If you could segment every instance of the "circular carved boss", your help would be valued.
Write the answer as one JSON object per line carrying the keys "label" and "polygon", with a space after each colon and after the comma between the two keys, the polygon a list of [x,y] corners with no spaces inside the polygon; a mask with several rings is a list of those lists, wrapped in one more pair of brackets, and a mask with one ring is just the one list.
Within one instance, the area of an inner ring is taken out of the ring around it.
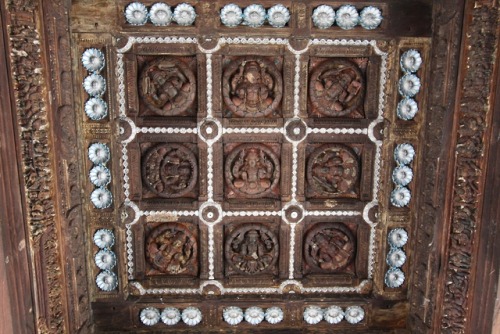
{"label": "circular carved boss", "polygon": [[356,64],[346,60],[338,59],[328,60],[321,63],[312,73],[310,78],[309,91],[310,99],[314,107],[322,114],[326,116],[336,117],[347,115],[360,106],[363,101],[365,86],[363,76]]}
{"label": "circular carved boss", "polygon": [[267,147],[261,144],[242,144],[233,149],[226,159],[225,168],[225,179],[230,188],[236,193],[245,197],[252,198],[258,198],[267,194],[278,184],[280,176],[280,163],[274,152]]}
{"label": "circular carved boss", "polygon": [[281,74],[273,62],[260,57],[244,57],[231,62],[224,72],[222,92],[224,100],[227,106],[234,115],[241,117],[266,117],[276,110],[282,98],[282,81]]}
{"label": "circular carved boss", "polygon": [[235,229],[226,240],[225,247],[225,255],[226,259],[233,269],[242,274],[256,274],[265,272],[273,268],[278,258],[279,252],[279,247],[278,240],[275,234],[263,225],[257,224],[246,224]]}
{"label": "circular carved boss", "polygon": [[151,232],[146,242],[146,256],[149,263],[156,269],[161,272],[169,274],[195,274],[197,270],[197,243],[195,238],[189,230],[180,224],[175,223],[161,224]]}
{"label": "circular carved boss", "polygon": [[307,181],[312,190],[318,194],[327,196],[354,195],[354,186],[356,185],[359,175],[359,164],[357,156],[352,149],[344,145],[336,144],[326,144],[316,149],[310,156],[307,165]]}
{"label": "circular carved boss", "polygon": [[324,271],[337,271],[344,268],[353,260],[356,253],[356,241],[350,230],[345,225],[338,223],[320,223],[313,227],[307,234],[304,245],[304,254],[307,264],[314,269]]}
{"label": "circular carved boss", "polygon": [[159,196],[169,198],[180,197],[191,191],[197,183],[198,169],[196,158],[193,152],[181,144],[170,143],[168,144],[161,144],[153,147],[147,151],[143,158],[142,165],[142,176],[144,184],[148,189]]}
{"label": "circular carved boss", "polygon": [[194,74],[184,63],[176,59],[168,57],[163,57],[145,65],[141,73],[139,84],[139,93],[147,107],[158,115],[167,116],[172,116],[179,115],[186,111],[194,101],[196,92],[196,83]]}

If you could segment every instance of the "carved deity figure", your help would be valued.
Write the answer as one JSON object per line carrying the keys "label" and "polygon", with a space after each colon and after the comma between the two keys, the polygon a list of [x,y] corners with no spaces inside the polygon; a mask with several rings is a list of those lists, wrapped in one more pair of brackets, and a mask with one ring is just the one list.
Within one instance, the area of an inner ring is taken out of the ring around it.
{"label": "carved deity figure", "polygon": [[229,257],[232,264],[242,272],[249,274],[254,274],[262,271],[269,267],[277,255],[276,249],[277,245],[274,236],[269,234],[271,232],[257,229],[251,229],[237,234],[231,241],[230,244],[231,249]]}
{"label": "carved deity figure", "polygon": [[235,163],[232,169],[232,173],[234,177],[233,185],[242,192],[249,194],[258,194],[268,189],[271,185],[271,179],[273,175],[273,163],[266,159],[264,152],[255,148],[251,148],[248,150],[241,150],[238,160]]}
{"label": "carved deity figure", "polygon": [[181,230],[167,229],[158,235],[148,241],[147,249],[148,257],[153,267],[162,272],[170,274],[180,274],[188,270],[188,265],[193,256],[194,241]]}

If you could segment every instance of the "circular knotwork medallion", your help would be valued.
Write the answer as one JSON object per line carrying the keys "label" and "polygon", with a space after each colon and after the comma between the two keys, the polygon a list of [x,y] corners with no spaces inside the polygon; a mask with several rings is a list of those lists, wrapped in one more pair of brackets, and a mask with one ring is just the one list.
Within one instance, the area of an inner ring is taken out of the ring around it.
{"label": "circular knotwork medallion", "polygon": [[347,115],[360,106],[363,101],[365,86],[363,76],[356,64],[346,60],[338,59],[323,61],[312,73],[310,78],[309,91],[311,101],[314,107],[323,115],[335,117]]}
{"label": "circular knotwork medallion", "polygon": [[310,155],[307,166],[307,179],[309,186],[316,194],[329,197],[333,197],[346,196],[351,197],[355,195],[354,188],[359,177],[359,164],[357,156],[352,149],[344,145],[336,144],[328,144],[322,146],[317,149]]}
{"label": "circular knotwork medallion", "polygon": [[356,242],[354,237],[350,230],[345,225],[338,223],[320,223],[313,227],[307,234],[304,245],[304,256],[308,267],[313,270],[328,271],[337,271],[346,267],[354,258],[356,251]]}
{"label": "circular knotwork medallion", "polygon": [[260,144],[243,144],[233,149],[227,158],[225,166],[225,179],[230,188],[236,193],[243,196],[253,198],[261,197],[269,193],[279,181],[280,175],[280,168],[279,161],[274,152],[264,145]]}
{"label": "circular knotwork medallion", "polygon": [[169,116],[179,115],[186,111],[194,101],[196,93],[196,83],[194,74],[183,62],[169,57],[163,57],[147,64],[143,69],[140,76],[139,87],[139,93],[147,107],[158,115]]}
{"label": "circular knotwork medallion", "polygon": [[190,231],[183,225],[176,223],[168,223],[156,227],[149,235],[146,242],[146,256],[149,263],[157,270],[163,273],[176,275],[179,274],[196,274],[197,270],[197,243],[196,239]]}
{"label": "circular knotwork medallion", "polygon": [[282,97],[282,80],[281,75],[275,64],[261,57],[245,57],[236,60],[229,64],[223,75],[223,97],[227,106],[234,115],[241,117],[264,117],[268,116],[277,109]]}
{"label": "circular knotwork medallion", "polygon": [[192,190],[196,184],[197,180],[198,170],[196,158],[193,152],[186,147],[180,144],[171,143],[169,144],[162,144],[155,146],[148,151],[143,158],[142,173],[144,185],[152,192],[162,197],[170,198],[183,196]]}
{"label": "circular knotwork medallion", "polygon": [[279,247],[278,240],[275,234],[263,225],[257,224],[246,224],[235,229],[226,240],[225,249],[225,255],[226,259],[233,269],[242,274],[256,274],[266,272],[273,268],[278,258],[279,252]]}

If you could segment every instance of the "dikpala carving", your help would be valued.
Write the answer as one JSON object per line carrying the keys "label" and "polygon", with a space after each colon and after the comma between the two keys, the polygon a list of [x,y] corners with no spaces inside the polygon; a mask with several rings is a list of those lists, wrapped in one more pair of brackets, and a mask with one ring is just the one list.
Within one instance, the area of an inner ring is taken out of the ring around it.
{"label": "dikpala carving", "polygon": [[196,82],[194,74],[184,63],[179,60],[168,57],[164,57],[151,62],[146,65],[142,71],[139,84],[139,93],[147,107],[158,115],[167,116],[171,116],[182,115],[191,105],[195,99],[196,89]]}
{"label": "dikpala carving", "polygon": [[196,239],[190,231],[183,225],[176,223],[170,223],[161,225],[154,229],[149,236],[146,243],[146,256],[149,263],[157,270],[163,273],[174,275],[182,274],[185,275],[196,275],[198,270],[197,253],[197,243]]}
{"label": "dikpala carving", "polygon": [[243,274],[257,274],[267,272],[273,269],[279,254],[279,246],[277,237],[271,230],[260,224],[246,224],[235,229],[229,236],[226,241],[225,248],[225,255],[226,259],[232,268],[237,272]]}
{"label": "dikpala carving", "polygon": [[144,155],[142,163],[142,174],[144,185],[151,191],[159,196],[168,198],[181,197],[189,193],[195,186],[197,182],[198,168],[196,158],[193,152],[186,147],[180,144],[171,143],[169,144],[161,144],[153,147]]}
{"label": "dikpala carving", "polygon": [[265,117],[271,115],[279,106],[282,96],[282,81],[281,74],[277,68],[272,62],[260,57],[245,57],[234,61],[228,66],[223,75],[223,97],[226,104],[229,109],[235,116],[244,117]]}

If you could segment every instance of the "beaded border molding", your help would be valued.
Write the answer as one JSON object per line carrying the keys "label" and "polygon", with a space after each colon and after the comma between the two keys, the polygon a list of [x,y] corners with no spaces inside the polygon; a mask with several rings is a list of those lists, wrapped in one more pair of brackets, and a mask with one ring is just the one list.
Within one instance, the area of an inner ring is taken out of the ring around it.
{"label": "beaded border molding", "polygon": [[[293,286],[295,292],[306,293],[337,293],[360,292],[372,282],[376,249],[376,223],[369,218],[369,210],[378,205],[377,196],[379,185],[382,141],[376,138],[374,132],[377,125],[383,122],[386,94],[387,70],[387,60],[388,54],[379,48],[376,40],[316,39],[309,40],[308,44],[303,50],[295,50],[286,38],[251,38],[241,37],[231,38],[225,37],[218,39],[216,47],[207,50],[201,46],[196,38],[184,37],[163,37],[145,36],[143,37],[129,37],[125,46],[117,50],[116,72],[118,77],[118,99],[120,120],[128,123],[131,129],[131,135],[122,141],[122,159],[125,205],[134,211],[134,219],[129,223],[125,224],[128,260],[127,265],[128,279],[132,280],[134,271],[132,226],[143,216],[156,217],[167,216],[182,217],[197,216],[200,222],[208,226],[209,266],[209,280],[201,282],[200,287],[188,289],[166,288],[145,288],[138,282],[130,282],[141,294],[201,294],[207,285],[216,286],[222,294],[240,294],[244,293],[277,294],[284,293],[284,287]],[[228,44],[265,45],[284,45],[295,57],[294,82],[293,118],[287,121],[282,128],[254,128],[224,129],[221,123],[213,117],[212,102],[212,54],[220,50],[222,46]],[[197,128],[138,127],[126,114],[126,105],[124,55],[135,43],[195,44],[206,57],[207,89],[206,101],[207,115],[204,120],[199,122]],[[310,128],[299,118],[300,78],[300,57],[312,45],[353,46],[370,46],[377,55],[381,57],[379,85],[381,87],[378,98],[378,116],[365,129],[339,128],[320,129]],[[292,186],[291,201],[278,211],[224,211],[219,203],[214,201],[213,192],[213,144],[219,140],[223,133],[281,133],[288,142],[292,144]],[[199,138],[207,144],[207,201],[202,203],[198,211],[143,211],[129,198],[129,162],[127,146],[138,133],[189,133],[198,134]],[[307,211],[297,200],[298,145],[305,139],[308,133],[324,133],[364,134],[375,144],[374,173],[372,189],[375,196],[373,200],[365,205],[364,209],[357,211],[325,210]],[[218,281],[214,279],[214,226],[222,221],[223,217],[235,216],[278,216],[290,226],[290,252],[289,277],[276,288],[226,288]],[[370,236],[368,256],[368,277],[355,287],[336,286],[320,287],[305,287],[294,278],[295,230],[305,216],[361,216],[370,228]],[[290,221],[284,213],[291,205],[301,219]],[[219,213],[216,220],[207,221],[202,213],[206,210]],[[215,136],[205,137],[199,129],[204,125],[211,128]],[[307,129],[300,139],[291,138],[287,134],[303,131]],[[120,132],[125,132],[121,127]]]}

